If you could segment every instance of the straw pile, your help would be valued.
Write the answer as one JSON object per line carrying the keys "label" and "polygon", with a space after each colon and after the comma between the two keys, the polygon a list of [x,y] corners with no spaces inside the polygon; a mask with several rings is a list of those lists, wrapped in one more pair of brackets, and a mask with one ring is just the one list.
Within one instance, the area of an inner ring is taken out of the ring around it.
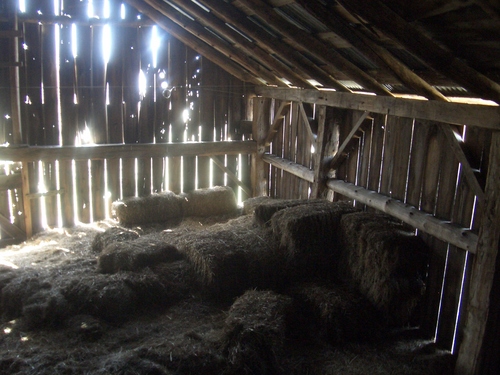
{"label": "straw pile", "polygon": [[338,344],[346,342],[378,338],[382,328],[379,314],[372,304],[358,292],[345,286],[332,284],[305,283],[294,287],[291,292],[294,298],[295,310],[300,313],[302,331],[307,327],[308,334],[315,338],[321,338],[332,344]]}
{"label": "straw pile", "polygon": [[121,271],[137,271],[143,268],[160,263],[173,261],[182,259],[183,255],[178,251],[176,247],[168,244],[161,240],[149,235],[141,237],[132,241],[118,242],[110,243],[102,252],[98,258],[98,272],[105,273],[115,273]]}
{"label": "straw pile", "polygon": [[254,214],[255,220],[259,225],[264,226],[269,226],[271,221],[272,216],[277,212],[286,208],[302,205],[314,204],[318,202],[329,202],[325,200],[315,199],[308,200],[310,199],[263,199],[260,203],[255,206],[254,210]]}
{"label": "straw pile", "polygon": [[194,216],[203,217],[229,214],[233,214],[237,212],[237,203],[235,195],[231,187],[227,186],[215,186],[217,187],[194,190],[188,193],[182,194],[183,202],[183,209],[185,217]]}
{"label": "straw pile", "polygon": [[329,275],[335,275],[332,271],[339,255],[341,246],[338,235],[341,217],[346,214],[356,211],[351,202],[337,202],[333,203],[319,200],[312,203],[295,206],[283,209],[275,213],[271,219],[271,225],[274,235],[280,240],[280,245],[286,252],[287,263],[294,278],[313,277],[323,277]]}
{"label": "straw pile", "polygon": [[120,242],[129,241],[137,239],[140,235],[138,231],[121,227],[111,227],[103,232],[99,233],[95,236],[91,247],[93,252],[99,253],[105,248],[109,245],[113,243]]}
{"label": "straw pile", "polygon": [[350,252],[342,258],[348,262],[340,266],[348,268],[349,279],[357,285],[359,289],[385,316],[388,324],[398,326],[407,324],[425,289],[423,281],[427,262],[427,250],[423,242],[411,232],[404,231],[404,226],[386,215],[375,215],[367,213],[356,213],[343,217],[341,224],[344,241],[344,249]]}
{"label": "straw pile", "polygon": [[227,356],[232,374],[277,374],[284,373],[281,362],[284,353],[284,346],[287,333],[287,324],[292,307],[292,301],[290,297],[267,291],[260,291],[250,290],[236,300],[230,309],[225,322],[226,324],[223,337],[223,352]]}
{"label": "straw pile", "polygon": [[164,222],[171,220],[182,220],[183,213],[182,206],[183,199],[179,196],[171,192],[163,192],[158,194],[154,194],[144,197],[133,197],[125,198],[120,201],[113,202],[112,209],[119,222],[123,225],[130,225],[143,223]]}
{"label": "straw pile", "polygon": [[203,230],[197,231],[195,236],[188,232],[176,237],[171,237],[171,241],[187,258],[193,265],[205,292],[214,297],[225,300],[239,295],[249,288],[255,287],[262,288],[274,288],[281,278],[280,269],[280,257],[276,251],[278,247],[270,230],[256,226],[252,221],[252,217],[247,215],[229,221],[223,224],[217,224]]}

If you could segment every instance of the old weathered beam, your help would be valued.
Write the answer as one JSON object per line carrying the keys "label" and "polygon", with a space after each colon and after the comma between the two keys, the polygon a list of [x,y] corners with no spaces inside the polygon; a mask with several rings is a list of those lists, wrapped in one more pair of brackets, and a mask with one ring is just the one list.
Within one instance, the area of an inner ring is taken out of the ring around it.
{"label": "old weathered beam", "polygon": [[251,154],[257,152],[256,141],[222,141],[220,142],[165,143],[163,144],[122,144],[106,145],[84,146],[61,146],[19,147],[8,147],[2,148],[2,159],[6,160],[27,162],[32,161],[78,160],[145,157],[149,158],[160,157],[203,156],[233,154]]}
{"label": "old weathered beam", "polygon": [[250,82],[261,86],[262,82],[252,75],[247,72],[241,67],[228,58],[205,43],[193,37],[192,35],[159,12],[144,2],[137,0],[126,0],[126,2],[146,15],[158,24],[162,28],[171,34],[176,38],[191,48],[216,64],[231,74],[243,81]]}
{"label": "old weathered beam", "polygon": [[378,0],[369,1],[355,0],[338,0],[347,10],[360,16],[372,24],[392,39],[396,41],[444,75],[450,78],[464,87],[468,90],[484,98],[500,103],[500,85],[485,76],[469,66],[462,60],[457,58],[449,51],[445,49],[435,41],[422,33],[414,26],[406,21],[382,2]]}
{"label": "old weathered beam", "polygon": [[26,234],[20,229],[16,226],[11,223],[10,220],[1,214],[0,215],[0,226],[2,227],[2,231],[6,232],[6,233],[15,238],[24,239],[26,238]]}
{"label": "old weathered beam", "polygon": [[485,343],[483,342],[490,303],[490,295],[495,273],[500,271],[495,269],[500,237],[500,192],[499,188],[500,176],[500,132],[494,132],[492,138],[488,173],[486,183],[483,213],[482,217],[477,249],[474,257],[470,279],[467,310],[463,341],[460,346],[455,369],[455,375],[475,375],[480,373],[481,363],[481,355]]}
{"label": "old weathered beam", "polygon": [[284,89],[259,86],[255,88],[256,94],[282,100],[300,101],[342,108],[360,110],[390,115],[428,120],[459,125],[475,126],[495,130],[500,130],[500,106],[474,105],[470,104],[439,102],[435,101],[425,101],[410,99],[371,96],[369,95],[344,93],[328,91],[300,89]]}
{"label": "old weathered beam", "polygon": [[460,248],[475,253],[478,241],[478,236],[466,228],[462,228],[447,221],[443,221],[412,206],[407,205],[399,201],[367,189],[339,180],[333,179],[329,179],[326,184],[330,189],[349,198],[360,202],[397,218],[412,226],[448,243],[450,243]]}
{"label": "old weathered beam", "polygon": [[332,127],[326,125],[326,106],[319,106],[317,112],[318,128],[316,142],[316,151],[314,155],[314,180],[311,192],[311,198],[323,198],[326,190],[327,192],[326,183],[327,175],[329,167],[325,163],[325,158],[329,151],[328,146],[330,143],[333,130]]}
{"label": "old weathered beam", "polygon": [[311,142],[314,144],[316,140],[316,136],[313,132],[308,117],[306,113],[302,102],[300,102],[299,105],[299,109],[302,119]]}
{"label": "old weathered beam", "polygon": [[279,168],[305,180],[312,183],[314,182],[314,171],[310,170],[309,168],[291,161],[279,157],[275,155],[269,154],[264,154],[262,157],[263,160],[268,163],[275,167]]}

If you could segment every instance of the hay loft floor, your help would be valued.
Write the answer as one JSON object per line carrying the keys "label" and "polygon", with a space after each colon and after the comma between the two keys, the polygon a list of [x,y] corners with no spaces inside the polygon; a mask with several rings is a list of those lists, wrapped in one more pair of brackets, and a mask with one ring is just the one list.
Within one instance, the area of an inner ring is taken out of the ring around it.
{"label": "hay loft floor", "polygon": [[[354,334],[338,327],[346,316],[325,309],[329,316],[319,315],[317,319],[328,321],[322,325],[307,310],[304,303],[324,296],[330,285],[305,279],[303,274],[289,273],[285,283],[277,272],[271,278],[258,270],[269,261],[267,248],[281,245],[265,238],[272,230],[270,226],[259,226],[250,214],[237,217],[189,218],[179,223],[115,229],[119,224],[111,221],[61,230],[48,230],[27,243],[0,250],[1,325],[0,330],[0,374],[344,374],[451,374],[452,358],[448,352],[438,350],[431,341],[418,338],[418,330],[409,328],[380,331],[364,318],[353,325],[361,334],[368,330],[379,331],[376,336]],[[253,246],[265,249],[245,267],[245,280],[231,271],[228,262],[245,263],[249,258],[232,249],[230,255],[216,257],[211,245],[215,239],[226,253],[237,244],[231,242],[231,233],[242,239],[243,247],[251,233],[258,236]],[[342,300],[346,294],[340,290],[328,292],[330,304],[345,310],[354,307],[356,303]],[[121,238],[123,245],[114,257],[104,232]],[[172,249],[162,247],[166,242],[185,249],[180,257],[173,256]],[[253,285],[264,281],[273,288]],[[304,299],[304,292],[314,297]]]}

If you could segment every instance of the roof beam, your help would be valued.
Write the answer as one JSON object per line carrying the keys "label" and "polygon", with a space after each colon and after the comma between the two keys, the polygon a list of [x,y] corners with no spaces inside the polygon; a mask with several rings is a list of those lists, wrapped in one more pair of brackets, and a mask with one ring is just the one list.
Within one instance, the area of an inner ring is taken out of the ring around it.
{"label": "roof beam", "polygon": [[249,20],[246,14],[234,6],[219,0],[196,0],[211,10],[220,19],[229,24],[237,24],[239,29],[256,41],[258,45],[271,54],[275,54],[281,59],[290,63],[291,69],[296,71],[299,74],[303,74],[314,79],[328,87],[332,87],[339,91],[350,92],[350,90],[293,48],[270,37],[269,34],[257,27],[253,22]]}
{"label": "roof beam", "polygon": [[341,108],[352,109],[403,117],[414,118],[459,125],[466,125],[495,130],[500,130],[500,106],[492,106],[420,100],[345,93],[321,90],[293,89],[272,88],[259,86],[255,88],[256,95],[290,101],[300,101]]}
{"label": "roof beam", "polygon": [[162,28],[191,48],[221,67],[224,70],[245,82],[250,82],[257,85],[261,85],[263,83],[252,75],[247,72],[242,68],[231,60],[217,51],[213,48],[205,43],[195,38],[181,27],[176,24],[168,18],[144,2],[139,0],[124,0],[129,4],[134,7],[139,11],[147,16],[155,22]]}
{"label": "roof beam", "polygon": [[484,98],[500,103],[500,85],[475,70],[429,37],[420,32],[419,29],[406,21],[383,3],[377,0],[368,1],[358,0],[338,0],[347,10],[358,15],[376,27],[385,34],[402,45],[442,74],[450,78],[464,87],[468,90]]}
{"label": "roof beam", "polygon": [[238,0],[232,2],[235,4],[241,4],[245,9],[249,10],[269,24],[286,37],[286,41],[293,47],[301,51],[312,55],[316,59],[324,64],[324,69],[333,75],[339,70],[367,89],[377,94],[387,96],[392,96],[389,90],[364,71],[337,52],[333,47],[326,44],[322,41],[300,30],[286,21],[276,13],[272,7],[260,0]]}

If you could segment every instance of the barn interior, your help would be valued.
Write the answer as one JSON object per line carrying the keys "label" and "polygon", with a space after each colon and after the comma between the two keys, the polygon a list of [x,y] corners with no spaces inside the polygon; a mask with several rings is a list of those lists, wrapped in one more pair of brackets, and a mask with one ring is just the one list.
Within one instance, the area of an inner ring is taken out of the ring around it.
{"label": "barn interior", "polygon": [[496,0],[195,0],[10,0],[0,3],[0,288],[0,374],[496,374],[500,373],[500,269],[498,255],[500,229],[500,6]]}

